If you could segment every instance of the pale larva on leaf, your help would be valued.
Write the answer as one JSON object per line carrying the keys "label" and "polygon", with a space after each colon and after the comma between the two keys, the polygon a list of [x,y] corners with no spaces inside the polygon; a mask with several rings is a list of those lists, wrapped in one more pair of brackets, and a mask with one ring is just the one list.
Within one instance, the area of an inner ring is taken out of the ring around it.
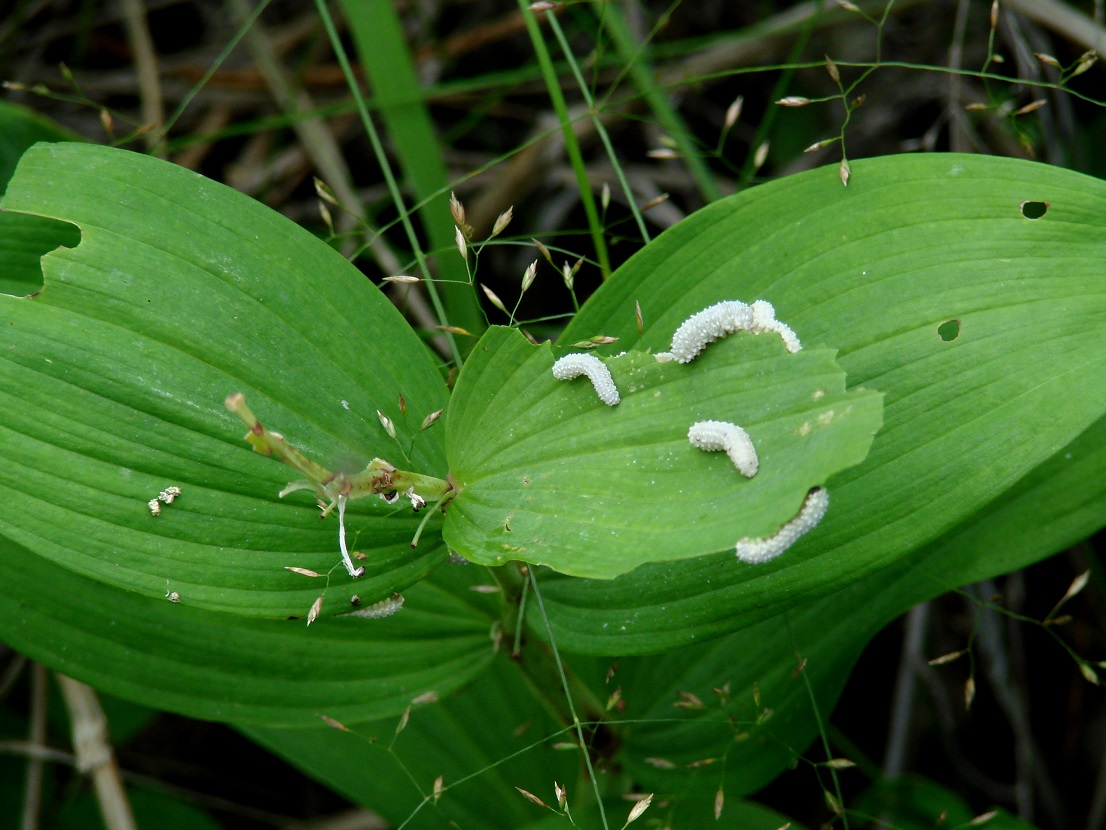
{"label": "pale larva on leaf", "polygon": [[821,486],[809,491],[797,515],[786,523],[772,536],[758,539],[744,538],[736,543],[735,552],[738,559],[749,564],[758,564],[770,561],[783,553],[801,537],[815,527],[825,515],[829,504],[828,491]]}
{"label": "pale larva on leaf", "polygon": [[780,336],[789,352],[794,353],[801,349],[800,341],[791,328],[776,319],[773,306],[766,301],[758,300],[751,305],[738,301],[721,301],[689,317],[674,333],[670,352],[657,354],[657,359],[663,361],[673,359],[681,363],[691,363],[710,343],[741,330],[757,334],[773,331]]}
{"label": "pale larva on leaf", "polygon": [[689,429],[688,436],[691,445],[705,451],[725,451],[738,471],[745,476],[751,478],[756,474],[758,467],[758,458],[753,444],[747,432],[733,423],[711,420],[695,422]]}
{"label": "pale larva on leaf", "polygon": [[396,592],[389,597],[377,603],[342,614],[339,616],[354,617],[369,619],[381,619],[397,613],[404,606],[404,598],[401,593]]}
{"label": "pale larva on leaf", "polygon": [[620,395],[607,366],[597,356],[585,354],[570,354],[559,359],[553,364],[552,371],[555,378],[559,380],[566,380],[585,375],[589,378],[600,400],[609,406],[616,406],[620,401]]}

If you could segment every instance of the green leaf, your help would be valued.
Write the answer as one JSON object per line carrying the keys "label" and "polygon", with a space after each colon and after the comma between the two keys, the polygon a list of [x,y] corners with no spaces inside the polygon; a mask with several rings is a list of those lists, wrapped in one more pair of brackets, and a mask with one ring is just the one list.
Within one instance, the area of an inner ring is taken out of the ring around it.
{"label": "green leaf", "polygon": [[[0,294],[25,296],[42,288],[42,276],[38,258],[60,245],[75,246],[80,237],[72,226],[47,218],[0,212]],[[56,124],[23,107],[0,101],[0,188],[6,186],[14,171],[19,158],[30,146],[39,141],[71,141],[79,138]]]}
{"label": "green leaf", "polygon": [[[579,576],[611,578],[649,562],[687,558],[732,548],[739,537],[768,537],[797,513],[809,489],[824,482],[830,475],[863,459],[880,422],[880,395],[865,391],[845,392],[844,376],[827,348],[788,354],[778,337],[739,333],[713,345],[692,364],[659,363],[651,354],[636,351],[605,360],[622,395],[619,405],[604,406],[585,378],[565,383],[552,377],[553,353],[549,345],[533,346],[515,329],[492,328],[481,339],[459,377],[447,417],[447,441],[451,477],[460,492],[450,506],[444,530],[447,543],[470,560],[492,566],[515,558]],[[700,420],[734,421],[750,432],[761,466],[751,480],[738,473],[725,453],[705,453],[688,442],[688,427]]]}
{"label": "green leaf", "polygon": [[[307,629],[301,622],[252,619],[174,604],[163,597],[153,600],[92,580],[43,561],[30,550],[0,536],[0,635],[5,643],[56,670],[79,678],[111,694],[201,719],[297,727],[318,724],[322,714],[349,725],[376,718],[396,716],[418,696],[431,692],[443,697],[484,671],[492,657],[489,605],[467,588],[481,576],[476,568],[450,567],[410,590],[403,612],[382,620],[323,618]],[[332,589],[331,593],[347,602],[349,596]]]}
{"label": "green leaf", "polygon": [[902,830],[929,830],[935,826],[947,827],[951,830],[966,830],[976,827],[992,830],[1034,830],[1035,826],[1023,821],[1003,810],[995,810],[992,817],[977,822],[981,814],[973,812],[967,803],[956,792],[933,781],[915,775],[897,779],[878,782],[858,798],[854,809],[863,814],[880,816],[882,820]]}
{"label": "green leaf", "polygon": [[[864,463],[829,480],[832,507],[822,525],[803,548],[755,571],[737,567],[724,555],[642,568],[611,583],[548,577],[542,585],[554,634],[563,648],[601,653],[655,652],[738,629],[827,595],[893,565],[970,518],[1081,433],[1106,412],[1106,287],[1100,269],[1106,250],[1106,183],[1065,170],[1006,159],[941,154],[880,158],[857,162],[847,189],[827,167],[752,189],[701,211],[665,234],[635,257],[591,298],[563,336],[571,342],[599,332],[620,338],[619,348],[664,348],[673,328],[684,316],[722,298],[769,299],[806,344],[836,346],[851,384],[867,384],[886,393],[885,423]],[[1011,563],[998,547],[947,563],[927,595],[1000,571]],[[1021,215],[1026,200],[1048,202],[1047,212],[1036,220]],[[640,301],[646,323],[644,336],[637,333],[634,304]],[[889,576],[869,583],[872,592],[897,588]],[[944,339],[938,328],[956,319],[956,338]],[[1043,546],[1020,558],[1020,564],[1053,552]],[[540,634],[544,624],[531,615],[531,624]]]}
{"label": "green leaf", "polygon": [[[158,160],[100,146],[38,145],[25,154],[2,207],[73,223],[82,231],[79,247],[54,251],[43,259],[47,287],[33,299],[0,298],[0,405],[7,414],[0,428],[1,533],[49,561],[102,582],[157,599],[175,590],[185,605],[253,616],[304,616],[327,583],[344,589],[327,593],[324,613],[349,611],[350,579],[340,568],[323,581],[286,571],[290,565],[327,574],[339,562],[336,520],[321,522],[310,495],[276,496],[294,472],[249,450],[242,425],[222,406],[227,394],[242,391],[265,423],[287,435],[304,453],[330,467],[357,471],[376,455],[418,472],[445,474],[440,430],[418,431],[425,415],[444,406],[447,392],[432,358],[393,306],[344,259],[302,229],[239,193]],[[354,546],[365,551],[368,573],[355,587],[363,601],[373,602],[423,578],[445,558],[433,534],[416,552],[409,548],[419,517],[372,499],[358,502],[347,520]],[[155,518],[146,504],[168,485],[181,486],[182,496]],[[376,416],[378,409],[394,420],[399,440],[392,440]]]}
{"label": "green leaf", "polygon": [[[348,732],[320,729],[245,728],[244,733],[347,797],[380,813],[394,826],[413,828],[475,827],[508,829],[524,827],[548,814],[519,795],[516,786],[540,796],[547,804],[556,805],[552,782],[558,781],[571,789],[575,803],[581,787],[589,794],[590,784],[578,780],[579,754],[551,749],[554,742],[571,740],[571,730],[557,724],[536,700],[516,666],[501,655],[471,687],[444,702],[412,711],[406,727],[396,736],[396,718],[363,724]],[[443,791],[436,803],[431,798],[436,777],[443,777]]]}

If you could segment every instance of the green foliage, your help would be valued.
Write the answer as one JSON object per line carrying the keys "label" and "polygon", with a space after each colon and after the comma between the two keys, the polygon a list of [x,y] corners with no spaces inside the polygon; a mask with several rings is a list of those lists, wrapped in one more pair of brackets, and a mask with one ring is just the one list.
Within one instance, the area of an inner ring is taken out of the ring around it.
{"label": "green foliage", "polygon": [[[498,566],[513,559],[548,565],[560,573],[597,577],[618,577],[645,563],[690,558],[717,551],[731,551],[738,537],[766,537],[796,514],[808,490],[839,470],[862,461],[879,423],[880,395],[870,392],[845,393],[843,376],[828,349],[805,350],[790,356],[776,336],[741,333],[713,347],[691,364],[659,363],[650,353],[632,352],[605,360],[623,397],[616,407],[603,406],[586,380],[567,383],[553,379],[551,348],[531,346],[518,331],[492,328],[480,341],[460,376],[448,411],[446,439],[452,478],[461,491],[450,506],[444,530],[447,543],[472,561]],[[686,434],[693,421],[736,419],[751,432],[762,469],[751,480],[738,475],[724,452],[711,456],[691,446]]]}
{"label": "green foliage", "polygon": [[[42,274],[38,260],[42,255],[59,246],[75,246],[80,239],[72,226],[42,217],[0,212],[0,260],[4,265],[0,275],[0,294],[22,296],[33,293],[42,287]],[[5,183],[11,178],[19,158],[25,149],[38,141],[73,141],[77,137],[25,109],[0,100],[0,182]]]}
{"label": "green foliage", "polygon": [[[7,417],[0,427],[0,636],[33,657],[119,695],[188,714],[252,725],[250,734],[364,803],[382,804],[414,770],[415,784],[391,817],[428,828],[501,809],[486,827],[546,819],[513,791],[565,779],[584,816],[590,784],[577,775],[578,755],[553,748],[576,738],[565,695],[578,702],[579,720],[614,737],[597,791],[608,797],[625,781],[659,792],[706,824],[716,791],[737,802],[776,776],[816,733],[815,712],[833,702],[862,645],[896,613],[951,586],[1033,562],[1099,525],[1096,511],[1071,512],[1058,495],[1074,487],[1100,494],[1106,385],[1101,268],[1106,185],[1045,165],[960,155],[890,157],[854,163],[847,190],[832,167],[812,171],[716,202],[645,247],[582,307],[561,342],[607,334],[628,354],[605,359],[625,397],[617,407],[603,407],[585,381],[555,381],[552,350],[495,327],[478,343],[449,395],[437,362],[394,308],[332,249],[246,197],[160,161],[103,147],[39,144],[25,155],[2,203],[5,210],[72,223],[81,243],[43,258],[46,288],[34,298],[0,297],[0,388]],[[317,463],[355,473],[374,457],[454,482],[459,494],[410,549],[420,517],[375,498],[352,501],[347,530],[369,573],[354,583],[337,564],[337,531],[303,492],[277,498],[292,471],[253,452],[223,400],[241,390],[264,423]],[[681,320],[715,300],[769,298],[809,348],[789,356],[774,337],[730,336],[689,366],[655,362]],[[753,567],[733,561],[736,537],[767,534],[793,514],[809,486],[825,483],[833,499],[825,523],[776,562]],[[763,448],[761,473],[747,482],[722,455],[698,452],[685,440],[690,421],[733,416]],[[335,615],[401,590],[408,602],[398,616],[369,622]],[[587,656],[633,655],[619,665],[620,708],[608,712],[607,661]],[[415,700],[410,726],[386,749],[374,743]],[[528,598],[513,559],[538,566],[538,594]],[[153,517],[146,503],[170,483],[183,495]],[[483,565],[445,566],[447,543]],[[301,619],[320,595],[325,618],[306,630]],[[434,769],[457,784],[433,802]],[[512,640],[522,647],[518,664],[492,653]],[[321,714],[354,728],[352,734],[315,727]],[[445,424],[422,429],[425,416],[446,406]],[[1024,201],[1046,202],[1044,216],[1023,216]],[[508,778],[494,764],[523,758]],[[1011,546],[993,543],[1025,528]]]}

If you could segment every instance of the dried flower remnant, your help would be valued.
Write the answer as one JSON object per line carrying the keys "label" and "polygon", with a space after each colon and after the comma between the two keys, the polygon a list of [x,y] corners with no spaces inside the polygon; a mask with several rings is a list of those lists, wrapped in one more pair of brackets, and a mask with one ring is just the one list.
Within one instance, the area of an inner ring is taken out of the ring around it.
{"label": "dried flower remnant", "polygon": [[597,356],[584,354],[571,354],[558,359],[552,367],[553,376],[559,380],[567,380],[584,375],[588,377],[601,401],[609,406],[616,406],[620,401],[620,395],[607,366]]}
{"label": "dried flower remnant", "polygon": [[821,486],[809,491],[797,515],[786,523],[772,536],[758,539],[744,538],[736,543],[735,552],[738,559],[749,564],[760,564],[770,561],[783,553],[802,536],[817,526],[825,514],[829,503],[828,491]]}
{"label": "dried flower remnant", "polygon": [[691,444],[704,451],[725,451],[736,468],[744,476],[752,478],[758,470],[758,458],[753,444],[747,432],[742,428],[732,423],[713,420],[707,420],[694,423],[689,430],[688,437]]}
{"label": "dried flower remnant", "polygon": [[257,453],[275,457],[300,473],[305,479],[290,482],[279,494],[280,498],[303,489],[312,491],[320,503],[323,518],[336,511],[339,519],[339,542],[343,563],[351,577],[356,578],[364,574],[365,569],[354,565],[346,544],[345,511],[348,500],[376,495],[394,500],[400,492],[417,495],[424,502],[433,499],[440,507],[457,493],[449,482],[438,478],[396,468],[384,459],[375,458],[359,473],[332,472],[303,455],[291,446],[281,434],[265,428],[246,404],[243,394],[237,393],[227,397],[225,404],[249,429],[246,439]]}

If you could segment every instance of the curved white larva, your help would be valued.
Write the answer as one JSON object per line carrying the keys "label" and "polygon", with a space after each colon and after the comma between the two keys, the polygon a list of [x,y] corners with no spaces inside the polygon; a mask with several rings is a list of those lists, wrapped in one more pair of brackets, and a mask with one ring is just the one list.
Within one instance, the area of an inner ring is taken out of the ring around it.
{"label": "curved white larva", "polygon": [[750,331],[755,334],[759,334],[767,332],[775,332],[781,337],[788,352],[795,353],[801,350],[801,344],[797,336],[789,326],[776,319],[774,308],[768,301],[758,300],[751,305],[752,315],[752,324]]}
{"label": "curved white larva", "polygon": [[743,538],[736,543],[735,550],[738,559],[749,564],[758,564],[770,561],[784,552],[802,536],[816,526],[826,513],[829,503],[828,491],[822,486],[809,491],[797,515],[785,524],[771,537],[757,539]]}
{"label": "curved white larva", "polygon": [[753,321],[751,306],[739,301],[722,301],[706,308],[690,317],[678,327],[672,338],[671,353],[679,363],[689,363],[699,355],[709,343],[740,330],[749,330]]}
{"label": "curved white larva", "polygon": [[756,334],[773,331],[780,336],[789,352],[794,353],[801,349],[801,343],[791,328],[776,319],[773,306],[766,301],[758,300],[751,305],[738,301],[721,301],[693,315],[680,325],[672,337],[671,356],[680,363],[690,363],[712,342],[740,330],[744,330]]}
{"label": "curved white larva", "polygon": [[748,478],[752,478],[758,470],[758,458],[753,444],[747,432],[733,423],[711,420],[695,422],[689,429],[688,436],[691,445],[705,451],[725,451],[739,472]]}
{"label": "curved white larva", "polygon": [[339,615],[349,617],[358,617],[368,619],[378,619],[387,617],[396,613],[403,607],[404,601],[402,594],[396,592],[386,599],[366,607],[358,609]]}
{"label": "curved white larva", "polygon": [[559,380],[565,380],[585,375],[589,378],[601,401],[609,406],[617,405],[620,401],[620,395],[607,366],[597,356],[586,354],[570,354],[559,359],[553,364],[552,371],[555,378]]}

